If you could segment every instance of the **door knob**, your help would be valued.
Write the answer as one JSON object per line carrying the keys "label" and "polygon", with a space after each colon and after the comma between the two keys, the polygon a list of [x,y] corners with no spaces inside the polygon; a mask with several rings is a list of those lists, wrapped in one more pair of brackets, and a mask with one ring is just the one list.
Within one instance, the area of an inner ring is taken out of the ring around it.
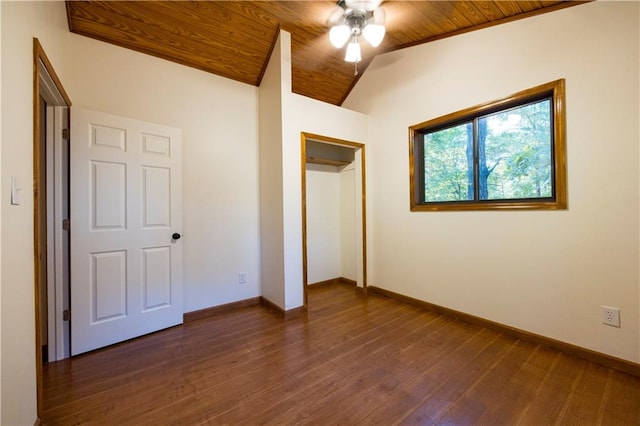
{"label": "door knob", "polygon": [[181,238],[181,234],[177,233],[173,233],[172,235],[172,239],[175,240],[177,240]]}

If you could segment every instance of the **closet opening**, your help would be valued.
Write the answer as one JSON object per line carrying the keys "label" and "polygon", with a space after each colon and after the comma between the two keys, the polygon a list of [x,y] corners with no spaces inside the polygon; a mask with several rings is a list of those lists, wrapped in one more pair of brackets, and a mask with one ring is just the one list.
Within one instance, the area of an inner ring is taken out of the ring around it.
{"label": "closet opening", "polygon": [[313,134],[301,133],[302,169],[302,195],[303,275],[304,307],[308,306],[307,290],[309,285],[319,284],[339,281],[354,286],[356,291],[366,294],[367,283],[366,264],[366,233],[365,148],[364,144]]}

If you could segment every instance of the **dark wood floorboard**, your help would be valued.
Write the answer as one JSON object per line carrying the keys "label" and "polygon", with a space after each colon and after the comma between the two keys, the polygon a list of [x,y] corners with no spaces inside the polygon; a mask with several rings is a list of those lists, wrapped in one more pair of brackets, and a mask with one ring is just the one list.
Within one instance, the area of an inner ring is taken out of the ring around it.
{"label": "dark wood floorboard", "polygon": [[259,424],[370,425],[640,425],[640,382],[639,378],[486,329],[376,295],[361,296],[345,284],[329,284],[310,287],[308,314],[285,320],[263,306],[250,306],[199,320],[44,367],[44,425],[96,424],[101,425],[252,425]]}

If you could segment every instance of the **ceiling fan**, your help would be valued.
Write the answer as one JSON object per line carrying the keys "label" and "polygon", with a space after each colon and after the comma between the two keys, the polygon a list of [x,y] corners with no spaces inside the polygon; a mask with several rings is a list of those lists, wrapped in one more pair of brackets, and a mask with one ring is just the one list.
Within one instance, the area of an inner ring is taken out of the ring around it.
{"label": "ceiling fan", "polygon": [[348,43],[345,57],[345,61],[354,63],[355,70],[354,74],[358,75],[357,64],[362,60],[359,39],[361,35],[371,46],[376,47],[382,42],[385,34],[385,11],[380,6],[383,0],[339,0],[327,19],[327,24],[331,26],[329,37],[331,44],[337,48],[341,48]]}

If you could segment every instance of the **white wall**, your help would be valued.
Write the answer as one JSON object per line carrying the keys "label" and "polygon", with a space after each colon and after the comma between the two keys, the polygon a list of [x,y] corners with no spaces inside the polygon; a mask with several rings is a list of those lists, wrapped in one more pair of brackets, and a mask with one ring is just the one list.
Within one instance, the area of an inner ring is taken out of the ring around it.
{"label": "white wall", "polygon": [[282,152],[282,93],[290,91],[290,81],[282,78],[282,50],[289,48],[282,45],[288,46],[288,34],[281,32],[274,48],[259,89],[259,124],[260,190],[262,296],[280,307],[285,308],[284,246]]}
{"label": "white wall", "polygon": [[355,166],[352,164],[341,170],[339,175],[340,195],[340,259],[341,263],[340,268],[340,276],[355,281],[357,280],[357,260],[356,256],[357,250],[357,236],[356,206],[357,194],[355,186]]}
{"label": "white wall", "polygon": [[[376,57],[344,105],[370,114],[370,176],[375,193],[370,219],[375,261],[371,262],[370,284],[447,307],[636,362],[640,361],[639,266],[639,80],[639,4],[635,2],[593,2],[399,51]],[[568,211],[449,212],[409,212],[407,127],[413,124],[496,99],[559,78],[567,79]],[[601,304],[621,308],[622,328],[613,328],[601,324]]]}
{"label": "white wall", "polygon": [[[2,260],[1,262],[2,256],[1,243],[0,246],[0,330],[2,330]],[[2,165],[2,157],[1,153],[2,141],[1,123],[0,126],[0,184],[2,181],[1,177]],[[2,380],[0,379],[0,423],[2,420],[2,407],[3,403],[2,394]],[[0,378],[2,377],[2,340],[0,337]],[[0,4],[0,39],[1,41],[2,27],[2,7]],[[2,80],[2,56],[0,53],[0,83]],[[0,96],[0,124],[2,121],[2,96]],[[2,241],[1,237],[2,233],[1,219],[2,217],[1,213],[2,209],[0,207],[0,241]]]}
{"label": "white wall", "polygon": [[[34,291],[33,202],[33,36],[38,37],[63,84],[68,82],[68,69],[65,65],[66,49],[69,36],[64,2],[4,2],[0,3],[2,23],[1,28],[2,85],[1,96],[3,105],[1,129],[2,135],[1,172],[1,227],[2,231],[1,250],[1,303],[2,376],[1,381],[2,395],[0,424],[5,425],[20,425],[33,424],[36,419],[36,391]],[[10,176],[18,176],[22,187],[22,203],[18,206],[10,205]]]}
{"label": "white wall", "polygon": [[[188,312],[261,295],[260,266],[257,123],[257,88],[163,60],[73,34],[70,34],[71,64],[67,86],[74,105],[180,128],[183,132],[183,219],[184,269],[184,311]],[[247,273],[247,284],[238,284],[238,272]]]}
{"label": "white wall", "polygon": [[306,169],[307,245],[307,282],[311,284],[336,278],[341,276],[341,222],[340,174],[335,166],[315,164],[307,164]]}

